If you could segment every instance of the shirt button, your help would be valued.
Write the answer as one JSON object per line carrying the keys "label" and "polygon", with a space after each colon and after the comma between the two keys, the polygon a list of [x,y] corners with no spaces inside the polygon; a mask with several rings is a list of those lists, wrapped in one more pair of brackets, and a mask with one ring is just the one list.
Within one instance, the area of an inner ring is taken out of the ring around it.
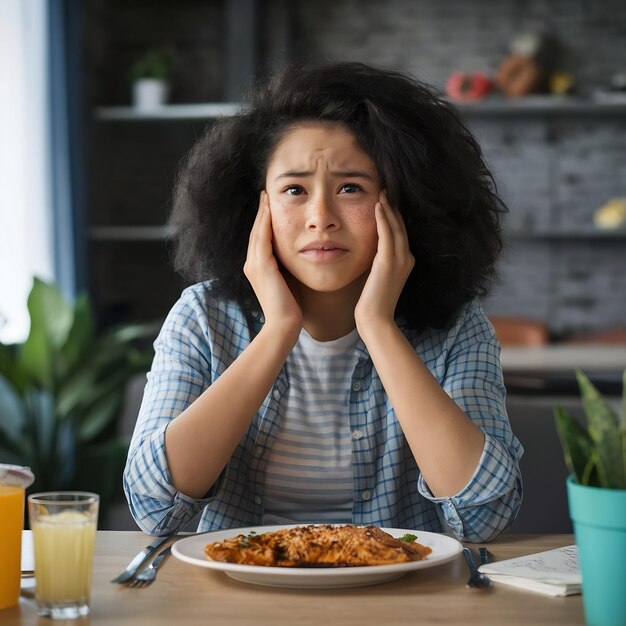
{"label": "shirt button", "polygon": [[357,429],[357,430],[352,431],[352,437],[354,440],[358,440],[362,438],[363,438],[364,435],[362,431]]}
{"label": "shirt button", "polygon": [[360,382],[354,382],[352,386],[353,391],[358,391],[361,389],[361,385]]}
{"label": "shirt button", "polygon": [[278,389],[274,389],[273,394],[274,398],[277,400],[281,399],[280,398],[280,391]]}
{"label": "shirt button", "polygon": [[256,495],[258,496],[255,496],[254,501],[257,505],[261,505],[262,500],[260,496]]}
{"label": "shirt button", "polygon": [[368,490],[364,491],[363,491],[361,495],[362,500],[366,501],[370,499],[371,497],[371,492]]}

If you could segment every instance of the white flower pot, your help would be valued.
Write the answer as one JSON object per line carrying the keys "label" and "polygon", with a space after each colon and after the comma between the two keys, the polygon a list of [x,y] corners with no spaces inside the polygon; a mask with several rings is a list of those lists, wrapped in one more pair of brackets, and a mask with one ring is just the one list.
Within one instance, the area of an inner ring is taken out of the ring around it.
{"label": "white flower pot", "polygon": [[135,81],[132,86],[133,106],[140,110],[151,110],[162,106],[166,104],[168,97],[169,86],[167,82],[161,79],[143,78]]}

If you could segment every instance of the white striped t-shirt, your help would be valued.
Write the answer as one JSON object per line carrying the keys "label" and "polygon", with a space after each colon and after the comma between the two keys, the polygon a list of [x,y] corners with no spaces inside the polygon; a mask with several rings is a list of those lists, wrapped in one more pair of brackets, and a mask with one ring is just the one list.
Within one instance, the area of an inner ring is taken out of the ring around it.
{"label": "white striped t-shirt", "polygon": [[299,339],[286,361],[286,370],[289,381],[288,393],[283,396],[279,409],[281,420],[277,437],[268,456],[265,478],[263,524],[282,524],[306,522],[347,523],[352,520],[353,487],[352,450],[349,411],[351,378],[357,359],[355,348],[359,338],[356,329],[346,336],[327,342],[315,341],[306,330],[302,329]]}

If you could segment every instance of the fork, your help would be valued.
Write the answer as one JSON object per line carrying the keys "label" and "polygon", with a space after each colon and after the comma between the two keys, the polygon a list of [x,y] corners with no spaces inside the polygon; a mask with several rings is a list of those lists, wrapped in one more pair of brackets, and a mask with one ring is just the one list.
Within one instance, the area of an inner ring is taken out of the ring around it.
{"label": "fork", "polygon": [[117,583],[121,584],[129,581],[134,578],[144,562],[159,550],[163,544],[172,539],[172,535],[159,536],[143,550],[134,557],[123,572],[111,581],[113,583]]}
{"label": "fork", "polygon": [[171,546],[170,546],[157,555],[147,568],[145,569],[130,582],[128,586],[133,587],[145,587],[150,585],[156,578],[157,571],[163,560],[171,551]]}
{"label": "fork", "polygon": [[477,570],[471,551],[467,547],[463,547],[463,553],[470,572],[470,577],[465,586],[476,588],[489,588],[493,582],[484,574]]}

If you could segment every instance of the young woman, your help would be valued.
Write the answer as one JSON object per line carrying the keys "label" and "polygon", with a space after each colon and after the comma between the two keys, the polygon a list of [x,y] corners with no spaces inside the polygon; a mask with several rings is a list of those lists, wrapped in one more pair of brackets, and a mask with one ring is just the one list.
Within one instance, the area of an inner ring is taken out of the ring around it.
{"label": "young woman", "polygon": [[161,329],[123,480],[132,514],[145,532],[171,533],[201,511],[198,531],[274,523],[346,522],[435,531],[451,530],[461,539],[478,542],[493,539],[513,521],[523,496],[518,460],[522,452],[507,419],[498,343],[477,299],[486,292],[500,246],[499,214],[504,210],[477,144],[451,108],[421,83],[402,74],[358,64],[339,64],[310,69],[292,68],[257,90],[239,115],[213,123],[193,148],[178,177],[170,226],[177,242],[176,267],[197,284],[185,290]]}

